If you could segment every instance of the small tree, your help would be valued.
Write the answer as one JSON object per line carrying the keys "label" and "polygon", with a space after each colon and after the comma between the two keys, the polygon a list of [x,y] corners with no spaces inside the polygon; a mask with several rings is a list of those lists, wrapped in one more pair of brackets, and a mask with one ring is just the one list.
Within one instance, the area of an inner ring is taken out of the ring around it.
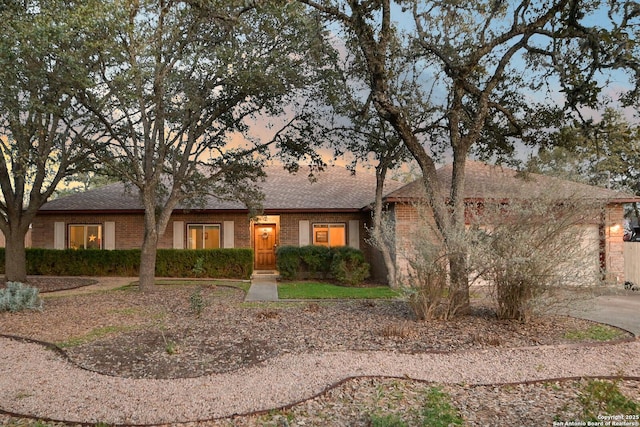
{"label": "small tree", "polygon": [[[388,235],[397,230],[402,230],[402,237],[396,237],[395,250],[397,254],[397,268],[398,280],[408,297],[409,303],[418,319],[424,320],[435,319],[447,319],[461,307],[454,306],[458,303],[451,290],[451,283],[448,276],[448,261],[452,255],[449,251],[451,246],[445,243],[441,233],[436,225],[431,208],[425,203],[416,203],[411,206],[416,216],[403,224],[394,224],[388,220],[382,229],[384,235]],[[463,232],[456,236],[456,247],[469,247],[468,235]],[[449,238],[454,239],[450,234]]]}
{"label": "small tree", "polygon": [[547,194],[528,200],[518,199],[506,201],[489,200],[476,207],[469,233],[474,248],[470,251],[470,263],[478,278],[486,280],[496,304],[497,316],[502,319],[514,319],[526,321],[543,309],[548,310],[566,302],[569,289],[592,287],[600,281],[598,235],[589,234],[589,224],[596,225],[601,212],[601,202],[576,196],[564,198],[552,196],[559,193],[550,188]]}

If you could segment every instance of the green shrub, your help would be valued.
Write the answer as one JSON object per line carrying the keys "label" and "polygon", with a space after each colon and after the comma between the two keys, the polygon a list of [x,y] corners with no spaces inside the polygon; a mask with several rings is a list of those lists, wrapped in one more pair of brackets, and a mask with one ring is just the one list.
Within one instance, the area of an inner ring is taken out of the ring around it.
{"label": "green shrub", "polygon": [[341,283],[353,286],[361,284],[365,279],[369,277],[370,265],[365,261],[364,254],[360,250],[349,247],[332,248],[333,254],[330,271],[333,277]]}
{"label": "green shrub", "polygon": [[19,282],[7,282],[6,289],[0,289],[0,311],[6,311],[15,312],[28,309],[33,310],[41,310],[43,306],[43,302],[39,297],[37,288],[26,286]]}
{"label": "green shrub", "polygon": [[588,421],[598,421],[598,414],[637,414],[640,410],[640,404],[626,397],[620,390],[617,381],[592,380],[588,382],[580,394],[579,399],[583,409],[583,414]]}
{"label": "green shrub", "polygon": [[206,307],[207,304],[202,294],[202,287],[197,287],[191,295],[190,298],[190,306],[191,310],[196,317],[200,317],[200,316]]}
{"label": "green shrub", "polygon": [[[76,250],[72,249],[60,250],[30,248],[26,250],[27,262],[27,273],[33,275],[77,276],[83,275],[96,276],[135,276],[139,275],[140,250]],[[221,249],[199,250],[158,249],[156,260],[156,275],[162,277],[206,277],[248,279],[253,271],[253,252],[249,249]],[[4,273],[4,248],[0,248],[0,273]]]}
{"label": "green shrub", "polygon": [[[186,250],[164,249],[158,249],[156,261],[156,275],[160,277],[207,277],[249,279],[253,270],[253,253],[251,249],[231,249]],[[194,266],[199,267],[194,270]]]}
{"label": "green shrub", "polygon": [[276,261],[278,272],[283,279],[293,279],[297,278],[300,268],[301,259],[300,254],[299,247],[293,246],[282,246],[277,248],[276,255]]}
{"label": "green shrub", "polygon": [[279,247],[276,254],[277,268],[282,278],[288,280],[309,277],[313,278],[318,272],[325,276],[330,273],[332,277],[343,284],[356,285],[361,284],[369,275],[370,265],[365,261],[364,254],[360,250],[349,247],[328,248],[323,246],[310,245],[301,247],[291,246],[285,246]]}
{"label": "green shrub", "polygon": [[307,269],[311,276],[315,276],[318,273],[322,273],[324,277],[330,270],[331,260],[333,255],[332,250],[325,246],[313,245],[299,247],[299,252],[302,263]]}

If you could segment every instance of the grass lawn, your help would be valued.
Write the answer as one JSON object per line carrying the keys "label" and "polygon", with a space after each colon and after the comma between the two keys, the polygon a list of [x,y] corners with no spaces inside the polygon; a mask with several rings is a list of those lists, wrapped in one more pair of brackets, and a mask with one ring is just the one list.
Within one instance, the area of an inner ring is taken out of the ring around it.
{"label": "grass lawn", "polygon": [[315,282],[293,282],[289,283],[278,283],[278,294],[280,299],[374,299],[395,298],[399,296],[398,292],[386,286],[366,287],[353,287],[339,286],[327,283]]}
{"label": "grass lawn", "polygon": [[[222,279],[216,280],[213,279],[209,280],[199,280],[177,279],[165,279],[161,280],[156,280],[156,285],[164,286],[185,285],[194,285],[199,286],[214,285],[232,287],[241,289],[247,292],[251,284],[249,281],[231,280],[226,280]],[[133,282],[136,284],[138,282]]]}

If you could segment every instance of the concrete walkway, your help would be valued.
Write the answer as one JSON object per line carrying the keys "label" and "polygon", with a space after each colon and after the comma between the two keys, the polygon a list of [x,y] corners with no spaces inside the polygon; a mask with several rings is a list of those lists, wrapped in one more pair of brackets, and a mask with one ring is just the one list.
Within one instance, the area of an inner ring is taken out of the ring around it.
{"label": "concrete walkway", "polygon": [[245,302],[272,301],[278,301],[277,283],[276,280],[278,276],[276,272],[262,272],[258,271],[253,274],[250,288],[245,298]]}

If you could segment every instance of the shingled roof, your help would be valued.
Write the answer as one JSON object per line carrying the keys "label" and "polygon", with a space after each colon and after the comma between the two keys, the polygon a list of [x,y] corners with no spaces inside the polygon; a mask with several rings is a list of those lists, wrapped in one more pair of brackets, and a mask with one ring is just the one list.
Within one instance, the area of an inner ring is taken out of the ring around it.
{"label": "shingled roof", "polygon": [[[468,160],[465,167],[465,183],[464,198],[468,200],[497,199],[535,199],[551,191],[561,198],[567,198],[575,195],[615,203],[639,202],[640,198],[632,194],[584,184],[535,173],[523,173],[506,167],[490,165],[480,162]],[[386,199],[389,202],[407,201],[414,200],[424,197],[424,188],[421,180],[417,180],[387,194]],[[438,179],[445,195],[450,195],[453,165],[449,164],[437,170]]]}
{"label": "shingled roof", "polygon": [[[359,171],[355,175],[345,168],[336,166],[328,167],[325,171],[314,174],[315,181],[308,178],[308,170],[302,167],[298,173],[292,174],[278,166],[270,166],[264,169],[267,176],[264,182],[259,183],[265,196],[263,204],[264,212],[275,211],[351,211],[360,210],[368,206],[375,200],[376,176],[371,173]],[[66,211],[85,212],[135,212],[144,210],[135,189],[127,189],[123,183],[116,183],[92,190],[59,198],[46,203],[40,210],[41,213]],[[208,211],[225,210],[247,210],[241,202],[219,200],[209,196],[203,206],[190,210],[204,210]],[[402,184],[390,180],[386,185],[388,192],[399,188]],[[177,210],[185,209],[185,206],[179,206]]]}

